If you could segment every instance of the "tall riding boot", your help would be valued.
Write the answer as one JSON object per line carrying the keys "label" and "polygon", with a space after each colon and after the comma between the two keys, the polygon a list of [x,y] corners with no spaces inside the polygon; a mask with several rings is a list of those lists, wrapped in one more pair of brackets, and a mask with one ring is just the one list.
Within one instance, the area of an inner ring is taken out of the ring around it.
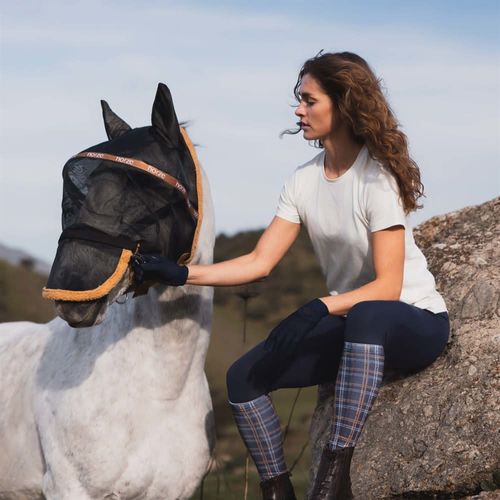
{"label": "tall riding boot", "polygon": [[310,500],[352,500],[353,496],[351,488],[350,471],[350,465],[354,447],[338,448],[333,451],[327,446],[323,451]]}
{"label": "tall riding boot", "polygon": [[261,482],[260,485],[262,492],[262,496],[263,500],[296,500],[296,498],[292,484],[289,478],[290,472],[284,473]]}

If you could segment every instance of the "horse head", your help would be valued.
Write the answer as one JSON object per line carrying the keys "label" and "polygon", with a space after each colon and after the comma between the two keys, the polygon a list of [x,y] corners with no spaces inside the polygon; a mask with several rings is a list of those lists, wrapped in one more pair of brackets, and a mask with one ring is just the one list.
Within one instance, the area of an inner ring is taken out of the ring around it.
{"label": "horse head", "polygon": [[42,293],[45,298],[55,300],[57,314],[72,327],[86,327],[96,325],[104,319],[107,307],[126,292],[145,293],[134,283],[131,263],[135,253],[154,252],[184,263],[192,258],[201,221],[201,177],[196,154],[184,129],[179,125],[169,89],[160,82],[153,105],[151,126],[132,128],[112,111],[105,101],[101,102],[108,141],[88,148],[69,159],[63,169],[62,232],[47,284]]}

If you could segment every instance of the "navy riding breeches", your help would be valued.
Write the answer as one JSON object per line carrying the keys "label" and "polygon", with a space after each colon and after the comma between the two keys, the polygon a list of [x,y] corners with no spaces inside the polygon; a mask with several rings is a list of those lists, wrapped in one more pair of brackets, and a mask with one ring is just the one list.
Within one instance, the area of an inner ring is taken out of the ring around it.
{"label": "navy riding breeches", "polygon": [[449,335],[449,318],[446,312],[436,313],[399,301],[377,301],[360,302],[352,307],[346,316],[328,316],[323,319],[289,352],[272,352],[264,348],[264,342],[260,343],[236,361],[228,370],[227,377],[228,397],[231,402],[238,403],[249,401],[280,388],[297,388],[331,382],[335,382],[340,361],[342,355],[344,342],[349,342],[380,345],[384,347],[385,361],[384,370],[404,374],[415,373],[432,364],[445,348]]}

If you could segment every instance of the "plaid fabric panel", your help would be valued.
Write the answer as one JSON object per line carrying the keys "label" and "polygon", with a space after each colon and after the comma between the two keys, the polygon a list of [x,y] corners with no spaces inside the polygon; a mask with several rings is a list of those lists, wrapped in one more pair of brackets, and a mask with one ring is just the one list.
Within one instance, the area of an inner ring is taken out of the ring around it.
{"label": "plaid fabric panel", "polygon": [[230,403],[235,421],[241,436],[257,468],[261,481],[287,472],[283,450],[283,440],[279,421],[269,396],[263,395],[251,401],[242,403]]}
{"label": "plaid fabric panel", "polygon": [[335,388],[335,409],[336,413],[334,423],[333,436],[329,444],[331,449],[355,446],[367,417],[380,388],[384,366],[384,348],[380,345],[345,342],[340,365],[337,376]]}

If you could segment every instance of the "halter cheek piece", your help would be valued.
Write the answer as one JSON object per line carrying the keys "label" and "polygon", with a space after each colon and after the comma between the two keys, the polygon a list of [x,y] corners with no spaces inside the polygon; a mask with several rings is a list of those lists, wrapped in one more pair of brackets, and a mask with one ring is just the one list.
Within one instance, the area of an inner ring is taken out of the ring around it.
{"label": "halter cheek piece", "polygon": [[[42,295],[45,299],[71,301],[86,301],[98,299],[106,295],[119,283],[127,269],[133,256],[137,255],[142,242],[123,236],[113,236],[86,225],[74,226],[63,230],[59,239],[59,244],[66,239],[76,239],[95,242],[122,249],[118,264],[110,277],[104,282],[94,289],[81,291],[43,288]],[[178,264],[188,264],[194,256],[198,240],[203,212],[203,197],[200,165],[193,145],[184,128],[180,127],[181,132],[194,163],[195,167],[197,196],[199,211],[192,205],[189,199],[187,189],[174,177],[140,160],[105,153],[91,152],[84,152],[76,154],[73,158],[85,158],[96,159],[114,162],[129,167],[136,168],[157,178],[179,191],[185,202],[188,211],[196,223],[196,227],[190,253],[181,255],[178,260]],[[134,296],[146,293],[149,285],[145,284],[137,289]],[[133,286],[131,282],[129,288]]]}

